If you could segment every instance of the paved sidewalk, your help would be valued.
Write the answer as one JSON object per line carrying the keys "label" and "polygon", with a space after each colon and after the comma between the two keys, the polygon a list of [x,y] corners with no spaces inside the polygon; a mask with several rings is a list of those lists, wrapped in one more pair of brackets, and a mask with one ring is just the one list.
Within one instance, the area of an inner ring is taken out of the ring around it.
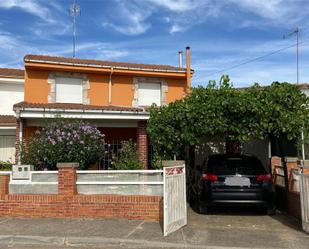
{"label": "paved sidewalk", "polygon": [[155,222],[116,220],[75,220],[53,219],[33,219],[11,218],[0,218],[0,248],[91,248],[195,248],[218,249],[277,248],[309,249],[309,235],[302,232],[297,222],[291,218],[279,214],[273,217],[256,214],[248,214],[244,215],[223,213],[208,215],[200,215],[195,213],[189,208],[188,221],[188,225],[182,229],[174,233],[167,237],[163,237],[160,225]]}

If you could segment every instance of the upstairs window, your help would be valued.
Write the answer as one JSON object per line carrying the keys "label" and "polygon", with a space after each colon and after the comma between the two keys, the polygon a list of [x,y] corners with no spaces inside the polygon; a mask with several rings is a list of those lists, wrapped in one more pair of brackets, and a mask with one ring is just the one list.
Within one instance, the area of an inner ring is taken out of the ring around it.
{"label": "upstairs window", "polygon": [[157,104],[155,105],[160,106],[161,104],[161,84],[159,83],[154,83],[146,82],[148,83],[140,82],[139,81],[138,88],[138,105],[141,106],[150,106],[153,104]]}
{"label": "upstairs window", "polygon": [[82,104],[83,102],[83,94],[82,79],[74,78],[57,77],[56,80],[56,102],[59,103],[77,103]]}

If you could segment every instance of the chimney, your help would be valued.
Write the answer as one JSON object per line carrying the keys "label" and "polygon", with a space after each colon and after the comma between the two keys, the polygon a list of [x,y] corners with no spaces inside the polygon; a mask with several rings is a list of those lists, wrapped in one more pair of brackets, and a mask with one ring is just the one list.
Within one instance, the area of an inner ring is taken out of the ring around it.
{"label": "chimney", "polygon": [[190,93],[191,79],[191,73],[190,56],[190,47],[188,47],[190,46],[186,47],[186,94],[188,95]]}
{"label": "chimney", "polygon": [[183,58],[183,52],[181,51],[177,52],[179,53],[179,67],[182,68],[183,66],[183,61],[182,56]]}

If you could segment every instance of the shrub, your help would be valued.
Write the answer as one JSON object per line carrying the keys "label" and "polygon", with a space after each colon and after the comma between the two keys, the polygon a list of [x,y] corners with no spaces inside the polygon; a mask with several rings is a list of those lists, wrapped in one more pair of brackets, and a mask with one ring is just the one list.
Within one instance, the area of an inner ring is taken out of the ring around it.
{"label": "shrub", "polygon": [[23,152],[22,158],[23,162],[34,165],[36,169],[42,169],[46,168],[50,170],[56,169],[56,164],[59,162],[78,162],[80,166],[80,169],[86,169],[91,164],[103,157],[105,152],[104,135],[95,127],[82,121],[57,119],[46,126],[46,127],[36,131],[34,136],[30,138],[29,142]]}
{"label": "shrub", "polygon": [[156,149],[153,149],[153,152],[151,164],[150,167],[151,165],[151,169],[161,169],[163,168],[162,163],[162,157],[161,157]]}
{"label": "shrub", "polygon": [[122,141],[121,144],[121,149],[119,150],[117,155],[113,155],[113,160],[112,165],[113,169],[120,170],[130,170],[141,169],[143,168],[139,160],[138,154],[136,148],[136,146],[131,139],[128,141]]}
{"label": "shrub", "polygon": [[0,161],[0,171],[11,171],[12,169],[12,165],[14,165],[10,162],[8,162]]}

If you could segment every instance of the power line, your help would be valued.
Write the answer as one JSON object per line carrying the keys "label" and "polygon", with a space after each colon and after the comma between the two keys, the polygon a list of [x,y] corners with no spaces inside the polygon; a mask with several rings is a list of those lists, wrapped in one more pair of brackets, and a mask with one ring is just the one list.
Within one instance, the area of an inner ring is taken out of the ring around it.
{"label": "power line", "polygon": [[[257,61],[267,57],[281,52],[293,47],[297,45],[297,44],[292,44],[292,45],[285,47],[282,48],[271,52],[264,55],[247,60],[233,66],[229,67],[226,68],[212,73],[205,76],[206,77],[213,76],[211,75],[222,73],[226,71],[228,71],[232,69],[237,68],[244,65],[251,63],[255,61]],[[309,39],[298,43],[299,44],[302,44],[309,41]]]}

